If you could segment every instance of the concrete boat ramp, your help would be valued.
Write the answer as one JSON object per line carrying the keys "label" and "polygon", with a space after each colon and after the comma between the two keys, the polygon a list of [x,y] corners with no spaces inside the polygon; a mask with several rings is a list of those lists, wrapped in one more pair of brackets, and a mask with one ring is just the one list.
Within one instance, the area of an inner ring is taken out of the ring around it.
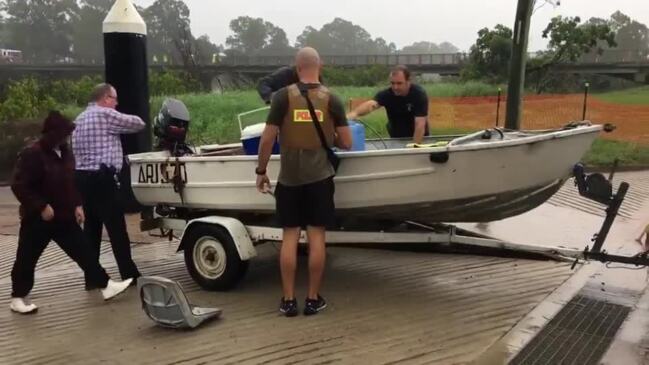
{"label": "concrete boat ramp", "polygon": [[[436,253],[434,247],[400,250],[342,247],[329,247],[324,293],[330,305],[324,312],[312,317],[283,318],[276,312],[281,294],[276,244],[261,245],[242,283],[232,292],[208,292],[200,289],[187,274],[182,255],[175,252],[176,243],[138,235],[132,252],[144,275],[159,275],[180,281],[192,303],[222,308],[224,316],[193,331],[164,329],[153,324],[142,311],[137,291],[133,288],[112,302],[103,302],[98,292],[84,292],[82,272],[52,243],[39,262],[32,300],[39,305],[39,313],[27,317],[9,312],[10,274],[17,242],[15,204],[7,188],[0,188],[0,299],[0,364],[293,364],[297,363],[390,364],[589,364],[648,364],[649,297],[645,293],[648,270],[627,270],[628,266],[593,262],[570,269],[571,263],[503,255]],[[461,226],[511,241],[564,246],[582,249],[603,222],[597,206],[575,195],[568,183],[550,202],[525,215],[483,226],[467,225]],[[634,239],[649,220],[649,173],[645,172],[619,173],[617,179],[631,182],[631,191],[607,243],[608,252],[635,253],[641,249]],[[306,257],[299,258],[298,298],[306,294]],[[109,245],[103,245],[102,262],[111,275],[118,276]]]}

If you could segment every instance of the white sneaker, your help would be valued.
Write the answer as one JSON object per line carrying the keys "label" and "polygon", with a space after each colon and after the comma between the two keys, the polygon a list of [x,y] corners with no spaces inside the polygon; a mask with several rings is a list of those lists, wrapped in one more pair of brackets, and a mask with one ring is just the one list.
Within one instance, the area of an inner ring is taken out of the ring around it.
{"label": "white sneaker", "polygon": [[10,305],[11,311],[22,314],[31,314],[36,312],[38,308],[35,304],[29,302],[24,298],[12,298]]}
{"label": "white sneaker", "polygon": [[133,280],[133,278],[130,278],[123,281],[119,282],[109,279],[107,286],[101,290],[102,295],[105,300],[109,300],[124,292],[129,286]]}

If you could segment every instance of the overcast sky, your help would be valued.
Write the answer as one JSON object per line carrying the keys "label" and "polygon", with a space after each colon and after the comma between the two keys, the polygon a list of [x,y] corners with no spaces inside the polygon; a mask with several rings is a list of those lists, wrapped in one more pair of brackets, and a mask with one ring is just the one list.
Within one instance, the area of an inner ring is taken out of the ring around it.
{"label": "overcast sky", "polygon": [[[292,45],[307,25],[318,29],[338,16],[364,28],[373,38],[382,37],[389,42],[394,42],[399,48],[417,41],[428,41],[438,43],[447,41],[466,51],[475,41],[479,29],[501,23],[513,28],[517,0],[454,0],[450,1],[428,0],[333,0],[317,1],[295,0],[239,0],[233,1],[211,0],[184,0],[191,12],[192,31],[196,36],[207,34],[215,44],[225,44],[225,40],[230,33],[229,21],[243,15],[262,18],[285,30]],[[535,11],[532,21],[529,47],[530,51],[545,49],[546,43],[540,35],[552,17],[559,15],[570,16],[579,16],[584,20],[594,17],[607,18],[618,9],[641,23],[649,25],[649,0],[562,0],[561,5],[555,8],[549,5],[543,6]],[[154,0],[133,0],[138,5],[149,6]]]}

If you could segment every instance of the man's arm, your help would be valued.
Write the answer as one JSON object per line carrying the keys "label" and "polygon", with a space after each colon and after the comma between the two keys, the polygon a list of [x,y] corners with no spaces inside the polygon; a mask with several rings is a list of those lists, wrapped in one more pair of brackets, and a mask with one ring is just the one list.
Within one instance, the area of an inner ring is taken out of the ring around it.
{"label": "man's arm", "polygon": [[275,142],[279,133],[279,127],[271,124],[267,124],[264,129],[260,141],[258,156],[258,169],[262,171],[266,170],[272,151]]}
{"label": "man's arm", "polygon": [[271,74],[261,78],[258,83],[257,90],[261,98],[266,104],[270,104],[272,96],[272,94],[282,88],[295,83],[299,81],[296,73],[294,67],[282,67]]}
{"label": "man's arm", "polygon": [[261,137],[258,154],[257,177],[257,187],[260,192],[266,192],[267,186],[269,182],[266,171],[269,159],[272,153],[272,149],[280,130],[284,117],[288,110],[288,94],[285,88],[273,95],[272,100],[271,107],[267,118],[267,122]]}
{"label": "man's arm", "polygon": [[17,199],[23,206],[26,212],[35,213],[40,213],[47,206],[47,202],[36,188],[39,180],[43,173],[42,169],[41,158],[37,152],[31,149],[25,149],[20,155],[17,161],[11,186],[11,189]]}
{"label": "man's arm", "polygon": [[334,143],[336,147],[346,150],[350,150],[352,147],[352,140],[351,129],[347,126],[336,127],[336,137]]}
{"label": "man's arm", "polygon": [[352,138],[351,131],[348,124],[343,103],[337,96],[332,94],[329,100],[329,112],[333,120],[335,131],[334,145],[339,148],[346,150],[352,149]]}
{"label": "man's arm", "polygon": [[425,135],[427,119],[427,117],[416,117],[415,120],[415,128],[413,138],[414,143],[421,144]]}
{"label": "man's arm", "polygon": [[145,125],[144,121],[139,117],[135,115],[124,114],[112,109],[108,109],[108,117],[109,129],[111,133],[118,134],[123,134],[136,133],[144,129]]}
{"label": "man's arm", "polygon": [[362,116],[366,115],[380,108],[381,106],[376,100],[370,100],[363,103],[347,114],[347,120],[355,120]]}
{"label": "man's arm", "polygon": [[414,110],[413,110],[415,119],[414,124],[415,122],[413,139],[414,143],[422,143],[423,139],[425,135],[428,118],[428,106],[429,102],[428,97],[424,89],[421,87],[421,93],[414,104]]}

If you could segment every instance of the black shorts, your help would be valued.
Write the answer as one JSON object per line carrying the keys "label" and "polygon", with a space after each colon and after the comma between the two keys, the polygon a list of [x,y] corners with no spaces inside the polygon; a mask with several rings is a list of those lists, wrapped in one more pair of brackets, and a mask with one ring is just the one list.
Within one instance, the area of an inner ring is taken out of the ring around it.
{"label": "black shorts", "polygon": [[313,183],[299,186],[286,186],[278,183],[275,191],[277,215],[280,227],[300,227],[305,228],[308,226],[321,227],[332,226],[335,222],[335,214],[334,195],[335,189],[333,177],[332,177]]}

